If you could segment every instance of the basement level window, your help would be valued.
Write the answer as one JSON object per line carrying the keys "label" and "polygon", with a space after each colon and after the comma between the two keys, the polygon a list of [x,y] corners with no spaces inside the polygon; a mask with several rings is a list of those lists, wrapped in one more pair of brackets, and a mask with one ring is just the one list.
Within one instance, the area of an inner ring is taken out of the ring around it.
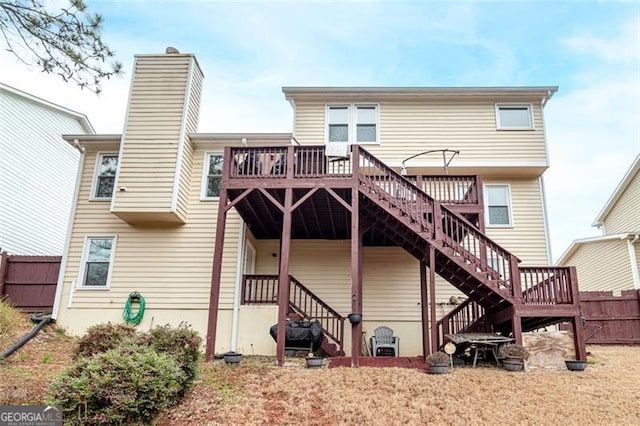
{"label": "basement level window", "polygon": [[107,200],[112,198],[118,161],[118,153],[98,153],[93,190],[93,199],[102,199]]}
{"label": "basement level window", "polygon": [[496,122],[498,130],[530,130],[534,129],[533,122],[532,109],[530,104],[514,105],[516,104],[496,104]]}
{"label": "basement level window", "polygon": [[113,261],[113,257],[115,242],[115,237],[87,237],[85,241],[85,245],[80,279],[81,287],[88,288],[108,288],[109,286]]}

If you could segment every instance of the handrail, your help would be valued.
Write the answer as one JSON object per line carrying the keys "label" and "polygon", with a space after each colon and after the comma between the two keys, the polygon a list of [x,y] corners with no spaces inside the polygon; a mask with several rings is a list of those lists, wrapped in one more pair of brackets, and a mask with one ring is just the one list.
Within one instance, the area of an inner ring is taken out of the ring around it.
{"label": "handrail", "polygon": [[[361,181],[376,191],[382,190],[386,194],[379,194],[381,200],[400,210],[421,226],[421,230],[432,231],[434,240],[440,240],[466,261],[472,264],[486,275],[489,280],[496,281],[498,290],[507,290],[512,297],[520,297],[520,276],[517,270],[519,259],[466,221],[463,217],[435,200],[404,177],[375,157],[362,147],[354,146],[354,151],[359,155],[352,161],[358,161]],[[376,173],[366,173],[373,168]]]}
{"label": "handrail", "polygon": [[438,340],[437,345],[438,348],[443,347],[445,335],[461,333],[468,331],[471,326],[476,323],[485,315],[485,309],[476,302],[469,298],[467,299],[436,322],[436,327]]}
{"label": "handrail", "polygon": [[[308,319],[314,319],[319,321],[327,337],[339,346],[339,351],[343,352],[344,338],[344,326],[345,318],[332,308],[294,277],[289,275],[290,280],[289,297],[289,306],[300,315]],[[279,275],[243,275],[243,284],[241,294],[241,304],[277,304],[278,297]]]}

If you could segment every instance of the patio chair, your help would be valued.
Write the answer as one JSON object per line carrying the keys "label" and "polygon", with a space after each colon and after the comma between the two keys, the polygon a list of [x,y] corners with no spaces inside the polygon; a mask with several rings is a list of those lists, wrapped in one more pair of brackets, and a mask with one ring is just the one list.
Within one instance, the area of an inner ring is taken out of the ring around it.
{"label": "patio chair", "polygon": [[373,356],[390,356],[399,357],[399,337],[393,336],[393,330],[385,326],[380,326],[374,330],[374,334],[370,339]]}

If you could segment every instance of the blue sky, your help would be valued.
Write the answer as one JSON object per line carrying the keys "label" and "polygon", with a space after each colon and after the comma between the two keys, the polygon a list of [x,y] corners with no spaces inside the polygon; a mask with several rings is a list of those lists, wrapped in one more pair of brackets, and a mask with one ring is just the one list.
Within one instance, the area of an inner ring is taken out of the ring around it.
{"label": "blue sky", "polygon": [[559,257],[573,239],[599,234],[590,225],[640,150],[640,2],[331,2],[326,2],[88,1],[90,9],[105,15],[104,37],[125,65],[125,76],[108,81],[100,98],[35,71],[29,73],[6,52],[0,53],[0,81],[87,114],[99,133],[119,133],[122,129],[133,57],[137,53],[160,53],[170,44],[184,53],[195,53],[206,75],[199,131],[291,131],[291,109],[281,93],[281,86],[312,85],[363,86],[460,86],[557,85],[561,88],[547,106],[545,119],[552,167],[545,175],[554,259]]}

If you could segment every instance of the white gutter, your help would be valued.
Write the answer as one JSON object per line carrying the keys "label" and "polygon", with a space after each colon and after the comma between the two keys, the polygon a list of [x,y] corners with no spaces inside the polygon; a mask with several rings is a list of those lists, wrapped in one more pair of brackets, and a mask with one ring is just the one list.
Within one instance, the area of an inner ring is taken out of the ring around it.
{"label": "white gutter", "polygon": [[633,281],[635,289],[640,289],[640,274],[636,260],[636,256],[634,244],[640,237],[640,234],[636,234],[633,240],[629,239],[627,240],[630,259],[632,274]]}
{"label": "white gutter", "polygon": [[78,203],[80,188],[81,177],[83,172],[85,159],[85,151],[83,147],[79,145],[78,139],[74,139],[72,145],[80,152],[80,156],[76,178],[76,182],[72,207],[69,218],[64,252],[60,266],[56,289],[52,314],[52,319],[56,319],[59,312],[64,282],[64,279],[68,258],[73,226],[75,219],[76,211]]}
{"label": "white gutter", "polygon": [[238,250],[236,262],[236,279],[234,297],[232,319],[231,341],[230,346],[230,351],[237,351],[239,312],[243,270],[243,265],[245,246],[245,241],[246,227],[243,221],[239,234],[237,246]]}

